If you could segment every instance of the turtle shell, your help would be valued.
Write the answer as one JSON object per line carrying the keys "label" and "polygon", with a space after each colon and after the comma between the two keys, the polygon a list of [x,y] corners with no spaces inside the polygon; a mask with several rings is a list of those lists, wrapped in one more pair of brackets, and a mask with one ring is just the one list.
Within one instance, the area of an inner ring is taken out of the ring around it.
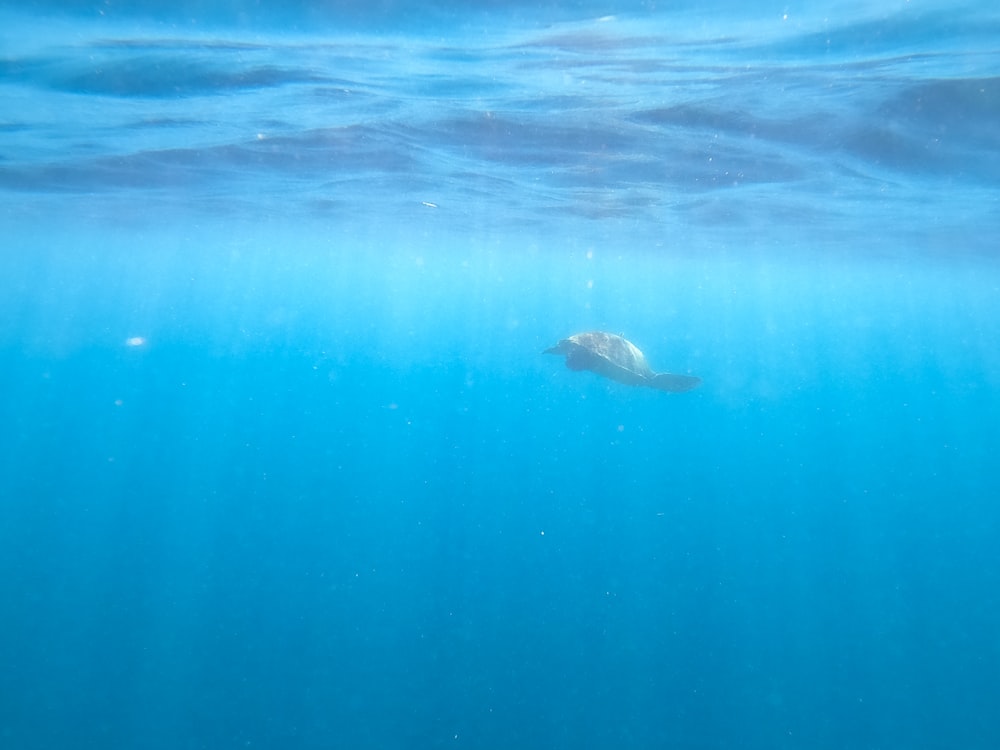
{"label": "turtle shell", "polygon": [[589,370],[619,382],[631,385],[646,384],[654,375],[641,351],[633,344],[620,336],[598,331],[577,334],[561,341],[555,348],[561,354],[565,354],[567,367],[572,370]]}

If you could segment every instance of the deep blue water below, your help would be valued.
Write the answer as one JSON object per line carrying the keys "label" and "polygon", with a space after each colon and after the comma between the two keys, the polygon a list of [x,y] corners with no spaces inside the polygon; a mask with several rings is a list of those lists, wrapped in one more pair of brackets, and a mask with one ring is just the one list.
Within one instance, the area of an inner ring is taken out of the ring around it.
{"label": "deep blue water below", "polygon": [[[264,748],[616,748],[696,750],[996,750],[1000,739],[1000,155],[1000,16],[990,3],[669,4],[481,4],[474,10],[412,3],[52,3],[0,9],[0,749],[14,750]],[[542,350],[589,329],[626,335],[657,370],[701,377],[698,389],[671,394],[574,371]]]}

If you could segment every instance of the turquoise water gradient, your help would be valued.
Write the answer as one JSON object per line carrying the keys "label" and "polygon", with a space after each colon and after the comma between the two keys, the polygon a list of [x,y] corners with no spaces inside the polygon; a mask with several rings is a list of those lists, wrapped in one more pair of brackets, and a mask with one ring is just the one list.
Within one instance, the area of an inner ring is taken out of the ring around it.
{"label": "turquoise water gradient", "polygon": [[[993,750],[1000,742],[1000,511],[996,456],[1000,441],[1000,278],[998,17],[988,4],[801,5],[775,9],[718,4],[651,7],[372,4],[91,5],[82,1],[0,13],[0,663],[0,746],[28,750],[72,748],[563,748]],[[625,334],[657,369],[702,377],[699,389],[677,395],[612,383],[541,353],[562,338],[587,329]]]}

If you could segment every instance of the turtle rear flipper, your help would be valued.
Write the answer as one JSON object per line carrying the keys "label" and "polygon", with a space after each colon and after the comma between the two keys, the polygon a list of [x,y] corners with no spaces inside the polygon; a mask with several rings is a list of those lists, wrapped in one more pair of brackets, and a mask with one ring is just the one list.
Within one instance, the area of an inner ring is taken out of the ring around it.
{"label": "turtle rear flipper", "polygon": [[701,382],[700,378],[692,376],[681,375],[666,373],[658,373],[648,380],[648,386],[663,391],[677,393],[688,391],[697,387]]}

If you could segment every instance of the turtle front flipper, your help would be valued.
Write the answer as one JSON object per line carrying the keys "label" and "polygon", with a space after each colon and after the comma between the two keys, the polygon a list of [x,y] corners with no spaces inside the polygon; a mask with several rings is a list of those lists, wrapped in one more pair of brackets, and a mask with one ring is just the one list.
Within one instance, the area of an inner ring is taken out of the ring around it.
{"label": "turtle front flipper", "polygon": [[666,373],[659,373],[648,379],[647,384],[651,387],[663,391],[677,393],[688,391],[697,387],[701,382],[700,378],[692,376],[681,375]]}

